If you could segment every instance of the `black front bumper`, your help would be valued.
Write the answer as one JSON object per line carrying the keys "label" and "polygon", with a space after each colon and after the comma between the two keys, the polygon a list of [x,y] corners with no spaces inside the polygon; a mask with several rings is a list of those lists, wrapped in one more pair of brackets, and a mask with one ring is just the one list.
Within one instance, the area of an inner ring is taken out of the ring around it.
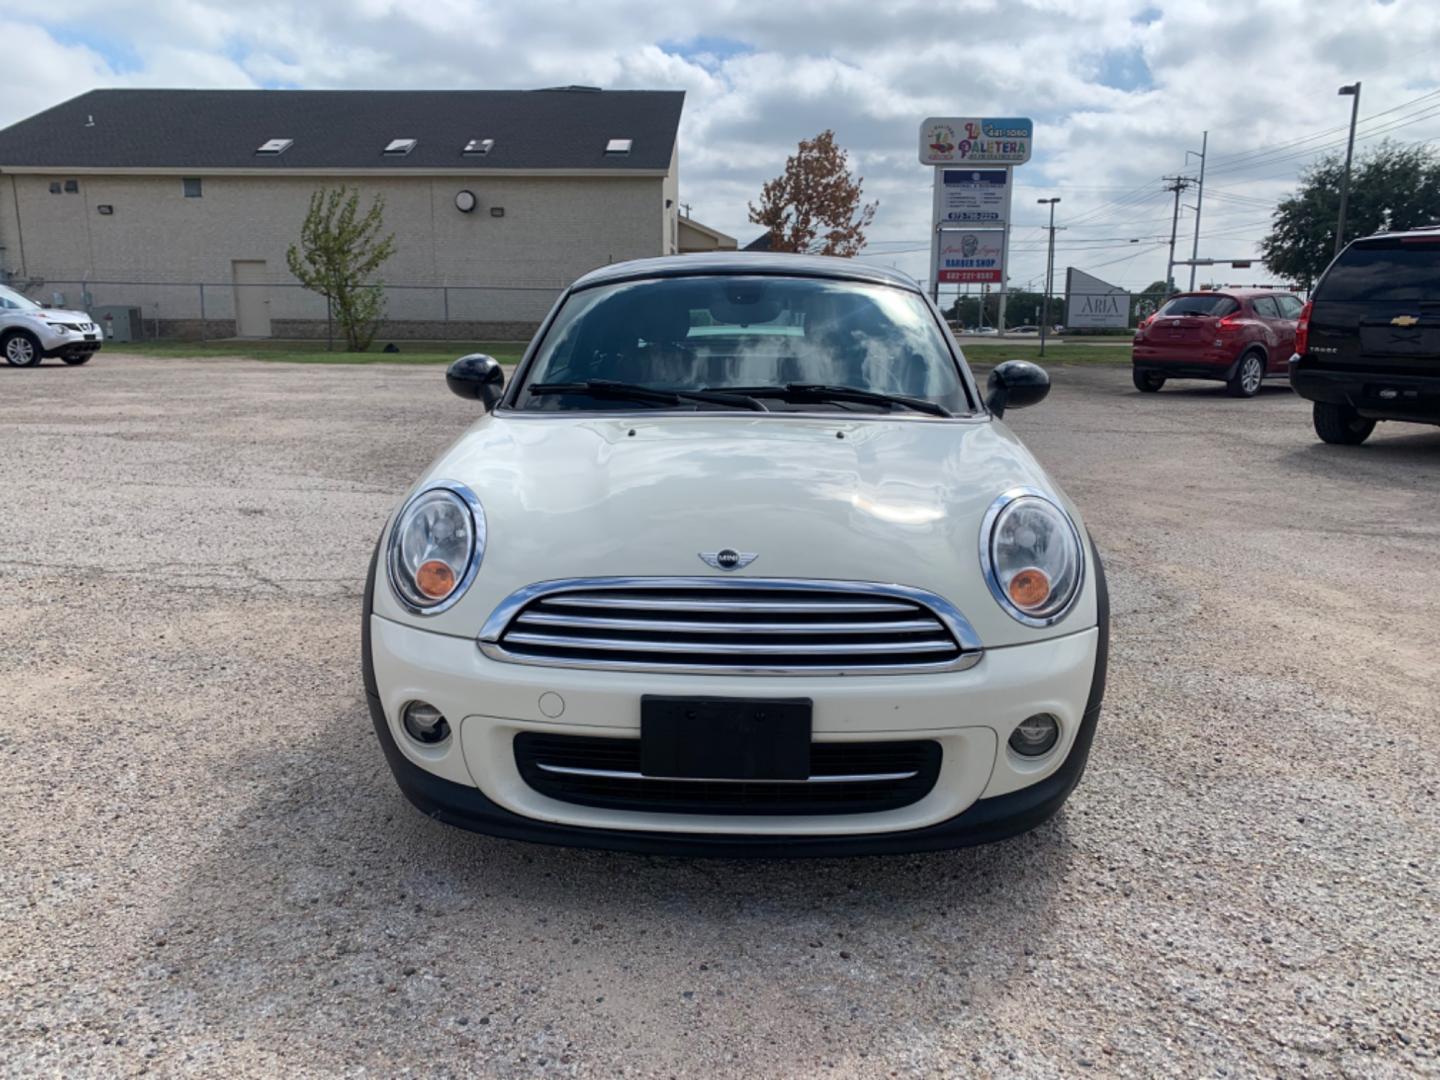
{"label": "black front bumper", "polygon": [[1290,360],[1290,382],[1297,395],[1310,400],[1352,407],[1365,418],[1440,424],[1440,365],[1430,373],[1391,373],[1379,370],[1320,368],[1309,357],[1295,356]]}
{"label": "black front bumper", "polygon": [[43,356],[54,358],[89,356],[101,350],[102,342],[98,341],[85,341],[69,342],[46,351]]}
{"label": "black front bumper", "polygon": [[669,855],[724,857],[805,857],[886,854],[943,850],[997,841],[1028,831],[1050,818],[1061,808],[1084,772],[1101,709],[1108,666],[1109,606],[1104,566],[1092,542],[1097,593],[1098,637],[1095,671],[1079,731],[1067,759],[1055,773],[1035,784],[1003,796],[980,800],[956,817],[922,829],[874,834],[793,837],[740,834],[671,833],[578,827],[519,816],[493,802],[476,788],[445,780],[412,763],[396,745],[382,708],[373,669],[370,644],[371,607],[377,557],[372,556],[363,605],[362,662],[367,702],[378,740],[401,791],[420,811],[442,822],[492,836],[566,846]]}

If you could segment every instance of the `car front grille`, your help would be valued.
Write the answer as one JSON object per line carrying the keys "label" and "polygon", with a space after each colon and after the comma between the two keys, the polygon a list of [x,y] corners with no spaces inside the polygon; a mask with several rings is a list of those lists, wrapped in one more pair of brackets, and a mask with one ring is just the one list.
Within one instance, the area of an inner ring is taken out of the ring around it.
{"label": "car front grille", "polygon": [[501,604],[481,632],[479,645],[489,657],[510,662],[586,668],[713,673],[821,674],[890,673],[951,670],[972,666],[980,657],[980,642],[962,615],[939,596],[904,586],[854,582],[700,578],[614,578],[544,583],[521,590]]}
{"label": "car front grille", "polygon": [[793,781],[723,780],[645,777],[640,771],[639,739],[558,735],[525,731],[514,738],[514,754],[522,778],[538,793],[561,801],[602,808],[663,813],[727,814],[833,814],[872,813],[900,808],[917,802],[933,790],[943,757],[939,742],[927,740],[857,743],[812,743],[810,779]]}

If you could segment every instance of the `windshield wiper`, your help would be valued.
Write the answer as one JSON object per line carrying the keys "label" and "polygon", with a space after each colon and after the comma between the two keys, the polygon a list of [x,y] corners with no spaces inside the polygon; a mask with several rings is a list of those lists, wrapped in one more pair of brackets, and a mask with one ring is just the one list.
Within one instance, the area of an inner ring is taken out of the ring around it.
{"label": "windshield wiper", "polygon": [[781,386],[705,388],[709,392],[726,392],[755,398],[772,397],[800,400],[849,402],[898,406],[935,416],[952,417],[953,413],[937,403],[924,399],[850,387],[792,382]]}
{"label": "windshield wiper", "polygon": [[528,393],[538,395],[561,394],[585,394],[598,399],[606,398],[650,402],[663,405],[678,405],[683,401],[722,405],[754,411],[769,411],[763,403],[751,396],[737,392],[702,390],[673,390],[603,379],[591,379],[580,382],[532,384],[526,388]]}

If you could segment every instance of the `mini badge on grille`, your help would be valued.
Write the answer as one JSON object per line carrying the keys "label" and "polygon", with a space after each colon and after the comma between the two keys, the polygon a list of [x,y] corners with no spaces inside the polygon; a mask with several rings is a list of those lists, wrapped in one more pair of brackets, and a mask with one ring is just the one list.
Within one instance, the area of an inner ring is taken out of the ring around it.
{"label": "mini badge on grille", "polygon": [[738,552],[733,549],[726,548],[715,552],[704,552],[698,553],[701,560],[713,568],[726,571],[740,569],[748,566],[758,558],[758,553],[744,553]]}

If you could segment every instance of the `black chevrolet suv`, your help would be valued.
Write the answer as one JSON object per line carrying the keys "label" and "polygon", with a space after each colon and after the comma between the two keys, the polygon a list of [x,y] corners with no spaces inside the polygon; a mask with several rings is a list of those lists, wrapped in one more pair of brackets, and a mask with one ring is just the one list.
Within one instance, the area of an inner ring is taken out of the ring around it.
{"label": "black chevrolet suv", "polygon": [[1312,401],[1315,432],[1327,443],[1357,445],[1366,439],[1380,419],[1440,425],[1440,227],[1370,236],[1353,242],[1330,264],[1300,315],[1289,373],[1295,393]]}

